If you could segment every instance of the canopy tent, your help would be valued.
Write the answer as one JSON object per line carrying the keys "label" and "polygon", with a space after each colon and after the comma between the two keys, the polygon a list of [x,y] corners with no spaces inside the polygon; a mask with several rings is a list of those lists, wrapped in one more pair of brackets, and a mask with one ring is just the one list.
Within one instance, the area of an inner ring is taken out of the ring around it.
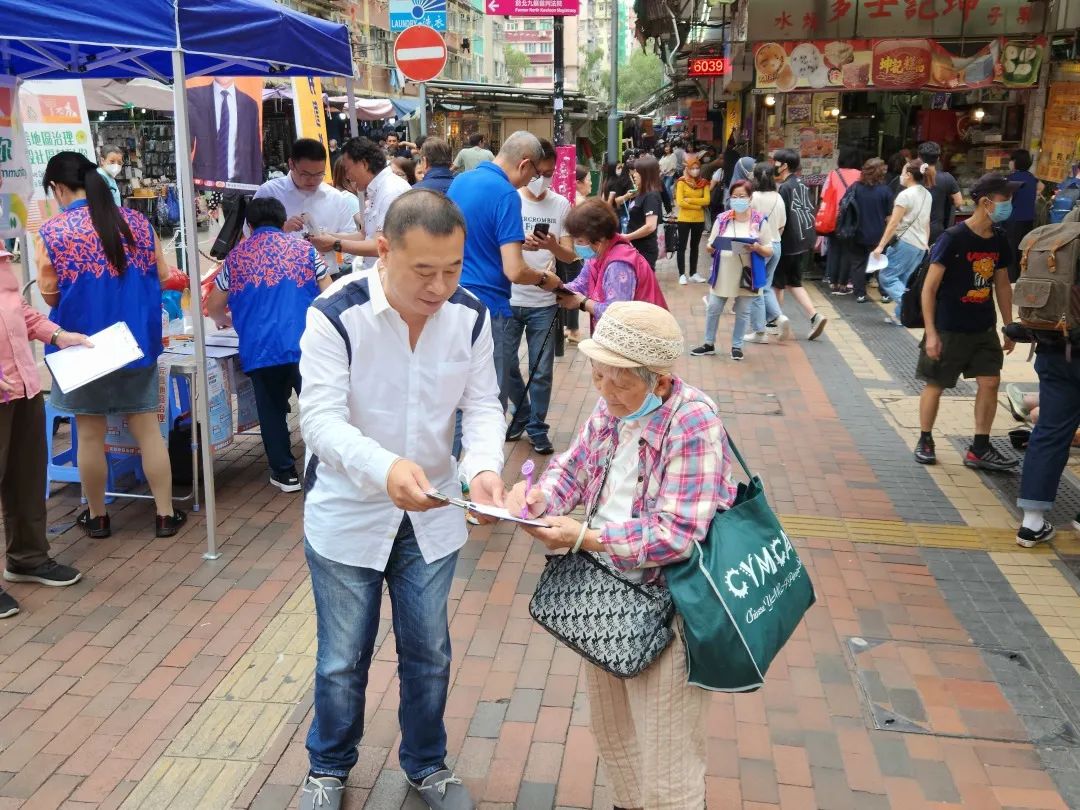
{"label": "canopy tent", "polygon": [[[403,119],[416,110],[419,105],[419,101],[414,99],[398,98],[356,98],[354,105],[359,119],[369,121],[396,118]],[[342,104],[344,109],[348,109],[348,101],[347,96],[333,96],[328,99],[332,104]]]}
{"label": "canopy tent", "polygon": [[[265,0],[147,0],[125,5],[123,26],[101,11],[101,5],[90,0],[0,0],[0,20],[17,21],[18,33],[0,33],[0,73],[26,79],[150,78],[173,84],[177,186],[181,200],[181,224],[186,257],[198,257],[198,251],[187,100],[185,84],[187,77],[214,75],[233,76],[344,76],[351,94],[353,69],[349,35],[346,26],[314,18]],[[190,275],[198,391],[208,391],[200,277],[196,261]],[[217,558],[213,460],[209,441],[202,442],[202,452],[207,534],[207,559]],[[209,424],[207,395],[195,396],[196,417],[204,426]]]}
{"label": "canopy tent", "polygon": [[173,111],[173,91],[171,87],[154,79],[139,78],[128,81],[109,79],[83,80],[83,89],[88,111],[110,111],[131,108],[142,108],[158,111]]}

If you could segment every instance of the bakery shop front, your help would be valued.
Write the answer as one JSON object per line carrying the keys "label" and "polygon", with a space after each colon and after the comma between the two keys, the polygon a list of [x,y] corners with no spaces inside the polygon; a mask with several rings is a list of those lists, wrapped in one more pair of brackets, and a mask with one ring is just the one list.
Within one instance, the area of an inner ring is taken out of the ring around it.
{"label": "bakery shop front", "polygon": [[1025,114],[1033,92],[1045,78],[1044,4],[1015,0],[757,0],[750,4],[748,28],[754,72],[754,87],[747,105],[750,132],[756,152],[763,155],[783,146],[800,150],[804,183],[819,186],[835,165],[839,147],[853,144],[866,156],[889,158],[926,140],[940,143],[946,164],[959,177],[977,178],[986,170],[1008,168],[1009,153],[1025,144]]}

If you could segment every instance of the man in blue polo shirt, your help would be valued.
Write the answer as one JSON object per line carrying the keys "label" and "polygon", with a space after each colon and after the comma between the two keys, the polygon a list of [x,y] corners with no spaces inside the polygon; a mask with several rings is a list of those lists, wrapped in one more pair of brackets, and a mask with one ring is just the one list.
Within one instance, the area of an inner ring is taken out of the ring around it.
{"label": "man in blue polo shirt", "polygon": [[502,407],[507,408],[507,364],[517,362],[517,347],[505,339],[506,326],[513,318],[510,304],[511,284],[533,285],[552,292],[561,284],[555,272],[532,269],[524,260],[522,249],[525,238],[520,197],[517,191],[542,174],[538,165],[544,160],[540,141],[528,131],[517,131],[506,139],[494,161],[482,163],[455,178],[447,194],[463,213],[467,228],[461,285],[474,294],[490,311],[494,344],[494,359]]}
{"label": "man in blue polo shirt", "polygon": [[307,309],[322,290],[331,284],[327,268],[316,248],[297,235],[283,233],[287,211],[281,201],[270,197],[253,199],[246,208],[246,219],[252,233],[229,252],[208,298],[207,311],[220,328],[236,327],[242,371],[252,379],[263,444],[270,467],[270,482],[284,492],[298,492],[302,485],[294,465],[287,422],[291,392],[300,393],[300,338],[305,328]]}

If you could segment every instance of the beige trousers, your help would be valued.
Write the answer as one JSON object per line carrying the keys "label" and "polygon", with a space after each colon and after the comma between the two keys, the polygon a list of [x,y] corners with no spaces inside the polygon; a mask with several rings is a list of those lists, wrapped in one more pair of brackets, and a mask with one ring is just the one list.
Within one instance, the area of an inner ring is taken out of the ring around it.
{"label": "beige trousers", "polygon": [[706,739],[705,725],[711,693],[687,683],[685,647],[677,632],[676,638],[656,661],[637,677],[624,680],[613,676],[590,664],[586,665],[592,729],[616,805],[623,808],[642,808],[646,810],[700,810],[705,807]]}

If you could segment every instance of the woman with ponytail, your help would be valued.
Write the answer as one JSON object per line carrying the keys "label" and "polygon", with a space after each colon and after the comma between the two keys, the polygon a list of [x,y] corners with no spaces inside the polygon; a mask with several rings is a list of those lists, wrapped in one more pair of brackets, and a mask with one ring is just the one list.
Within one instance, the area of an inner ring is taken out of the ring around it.
{"label": "woman with ponytail", "polygon": [[104,505],[107,471],[105,450],[106,416],[126,415],[129,429],[139,445],[143,467],[157,506],[156,536],[174,536],[187,517],[172,506],[172,480],[168,454],[158,423],[159,392],[157,359],[162,350],[161,317],[161,283],[171,272],[148,220],[139,212],[118,207],[104,178],[83,154],[61,151],[48,161],[42,187],[59,205],[62,211],[42,225],[38,238],[37,278],[42,297],[53,309],[52,320],[65,330],[90,335],[124,320],[144,355],[113,373],[66,393],[54,385],[50,398],[54,407],[75,414],[78,437],[77,464],[88,507],[77,520],[92,538],[111,536],[110,520]]}
{"label": "woman with ponytail", "polygon": [[895,200],[893,210],[878,244],[872,252],[873,258],[887,257],[888,265],[880,271],[879,282],[883,302],[894,301],[896,316],[887,318],[890,323],[899,324],[902,300],[910,278],[922,263],[929,249],[930,219],[932,196],[930,191],[935,185],[935,170],[933,166],[916,159],[905,164],[900,175],[901,190]]}

